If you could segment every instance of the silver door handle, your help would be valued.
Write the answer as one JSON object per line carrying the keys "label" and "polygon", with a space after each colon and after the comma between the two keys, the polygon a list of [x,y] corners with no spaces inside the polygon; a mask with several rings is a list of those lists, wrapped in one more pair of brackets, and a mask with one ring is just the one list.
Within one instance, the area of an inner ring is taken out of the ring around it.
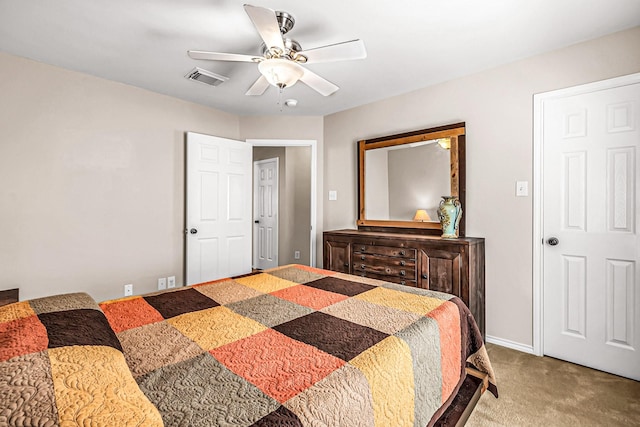
{"label": "silver door handle", "polygon": [[550,237],[547,241],[547,243],[551,246],[555,246],[559,244],[559,242],[558,238],[554,237]]}

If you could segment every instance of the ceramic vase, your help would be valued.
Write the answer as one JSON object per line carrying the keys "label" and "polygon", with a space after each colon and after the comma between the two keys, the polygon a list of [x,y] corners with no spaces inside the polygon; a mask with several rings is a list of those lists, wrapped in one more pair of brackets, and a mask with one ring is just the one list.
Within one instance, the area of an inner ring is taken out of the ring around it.
{"label": "ceramic vase", "polygon": [[457,197],[453,196],[442,196],[437,212],[441,225],[443,233],[442,238],[457,238],[459,230],[458,228],[462,214],[462,209],[461,204]]}

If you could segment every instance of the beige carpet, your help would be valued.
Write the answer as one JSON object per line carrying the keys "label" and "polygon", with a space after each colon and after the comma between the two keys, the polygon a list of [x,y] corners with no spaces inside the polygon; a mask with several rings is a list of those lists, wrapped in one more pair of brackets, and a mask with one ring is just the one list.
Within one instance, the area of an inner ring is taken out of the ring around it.
{"label": "beige carpet", "polygon": [[468,427],[501,426],[640,426],[640,382],[627,379],[547,357],[539,357],[494,345],[488,344],[487,347],[498,382],[499,399],[496,399],[488,392],[483,395],[467,423]]}

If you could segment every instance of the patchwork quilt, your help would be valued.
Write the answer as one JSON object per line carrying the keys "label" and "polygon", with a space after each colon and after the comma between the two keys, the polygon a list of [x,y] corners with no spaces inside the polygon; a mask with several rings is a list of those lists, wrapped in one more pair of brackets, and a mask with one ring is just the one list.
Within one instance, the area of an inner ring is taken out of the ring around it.
{"label": "patchwork quilt", "polygon": [[463,380],[467,363],[490,375],[491,390],[496,391],[493,373],[480,334],[468,308],[455,296],[297,265],[148,295],[105,301],[98,306],[87,294],[69,294],[16,303],[0,308],[0,425],[189,426],[424,426],[432,424],[448,405]]}

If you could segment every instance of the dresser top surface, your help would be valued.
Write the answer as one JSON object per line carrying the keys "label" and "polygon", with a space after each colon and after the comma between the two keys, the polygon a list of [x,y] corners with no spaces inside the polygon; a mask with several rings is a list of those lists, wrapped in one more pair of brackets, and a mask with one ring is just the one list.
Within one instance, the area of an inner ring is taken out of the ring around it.
{"label": "dresser top surface", "polygon": [[427,240],[432,241],[440,241],[450,243],[464,243],[471,244],[484,242],[484,238],[474,237],[444,238],[439,236],[431,235],[412,234],[385,232],[365,231],[354,229],[343,229],[339,230],[328,230],[323,232],[326,234],[339,235],[356,237],[375,238],[393,239],[406,240],[423,241]]}

